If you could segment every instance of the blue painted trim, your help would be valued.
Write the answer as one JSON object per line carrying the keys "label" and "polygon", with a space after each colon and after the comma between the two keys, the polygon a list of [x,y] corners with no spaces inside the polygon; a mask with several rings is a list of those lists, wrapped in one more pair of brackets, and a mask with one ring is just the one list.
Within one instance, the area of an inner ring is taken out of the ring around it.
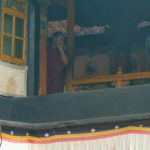
{"label": "blue painted trim", "polygon": [[31,4],[31,0],[29,0],[28,3],[28,13],[27,26],[27,52],[26,63],[28,66],[29,53],[29,40],[30,26],[30,10]]}
{"label": "blue painted trim", "polygon": [[[0,0],[0,37],[1,37],[1,28],[3,27],[1,26],[2,25],[2,20],[1,19],[2,19],[2,0]],[[1,40],[0,40],[0,43],[1,43]],[[2,39],[0,38],[0,39]]]}
{"label": "blue painted trim", "polygon": [[28,15],[28,50],[27,59],[28,71],[27,86],[27,95],[29,96],[33,96],[35,94],[34,91],[34,55],[35,51],[34,53],[35,49],[34,45],[35,39],[34,41],[35,33],[35,12],[33,4],[31,0],[29,0],[29,2],[28,7],[29,5],[28,12],[29,12]]}
{"label": "blue painted trim", "polygon": [[39,15],[40,10],[40,6],[37,2],[30,0],[29,1],[29,8],[28,25],[28,53],[27,58],[28,72],[27,90],[28,96],[38,95],[39,85],[39,47],[40,29],[40,13]]}

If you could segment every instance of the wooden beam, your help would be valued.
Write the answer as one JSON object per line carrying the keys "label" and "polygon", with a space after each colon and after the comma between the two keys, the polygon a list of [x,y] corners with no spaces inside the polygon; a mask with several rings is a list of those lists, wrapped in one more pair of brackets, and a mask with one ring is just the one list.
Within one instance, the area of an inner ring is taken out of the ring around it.
{"label": "wooden beam", "polygon": [[68,84],[75,85],[87,84],[96,83],[112,82],[121,81],[135,80],[140,79],[150,79],[150,72],[142,72],[140,73],[133,73],[125,74],[115,75],[101,76],[93,77],[85,79],[75,80],[68,80]]}

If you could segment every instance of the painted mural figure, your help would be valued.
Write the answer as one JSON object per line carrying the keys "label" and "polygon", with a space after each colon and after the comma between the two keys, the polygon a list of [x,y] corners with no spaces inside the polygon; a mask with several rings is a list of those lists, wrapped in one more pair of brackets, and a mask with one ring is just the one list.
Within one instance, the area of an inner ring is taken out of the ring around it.
{"label": "painted mural figure", "polygon": [[66,67],[69,63],[69,60],[65,52],[64,45],[64,37],[63,33],[59,32],[55,32],[52,37],[52,44],[48,47],[47,64],[47,94],[58,93],[63,93],[64,91],[64,87],[66,72]]}

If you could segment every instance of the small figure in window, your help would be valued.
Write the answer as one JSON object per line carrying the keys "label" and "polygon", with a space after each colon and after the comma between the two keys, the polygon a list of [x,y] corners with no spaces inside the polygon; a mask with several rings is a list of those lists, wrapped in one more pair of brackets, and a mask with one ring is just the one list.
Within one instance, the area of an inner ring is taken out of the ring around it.
{"label": "small figure in window", "polygon": [[55,32],[52,37],[53,37],[51,46],[49,47],[48,47],[47,64],[47,94],[58,93],[62,93],[64,92],[64,88],[66,72],[66,67],[69,63],[68,57],[67,56],[65,52],[64,45],[64,34],[60,32]]}

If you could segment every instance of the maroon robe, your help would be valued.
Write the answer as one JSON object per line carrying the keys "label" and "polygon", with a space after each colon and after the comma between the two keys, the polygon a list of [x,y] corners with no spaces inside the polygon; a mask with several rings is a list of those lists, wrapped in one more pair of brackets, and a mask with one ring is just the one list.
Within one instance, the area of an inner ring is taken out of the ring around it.
{"label": "maroon robe", "polygon": [[57,93],[61,93],[64,92],[64,88],[66,67],[62,61],[59,50],[55,49],[55,50],[50,49],[48,50],[47,61],[47,94]]}

